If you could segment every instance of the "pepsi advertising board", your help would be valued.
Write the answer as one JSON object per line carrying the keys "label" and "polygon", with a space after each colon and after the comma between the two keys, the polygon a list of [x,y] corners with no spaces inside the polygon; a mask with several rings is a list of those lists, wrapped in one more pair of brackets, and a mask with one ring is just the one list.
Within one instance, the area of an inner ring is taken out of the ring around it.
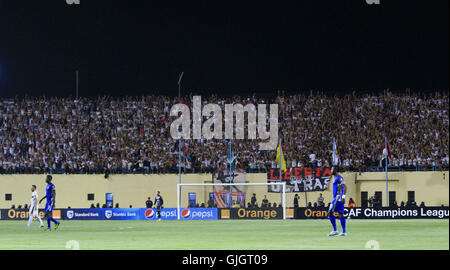
{"label": "pepsi advertising board", "polygon": [[189,220],[217,220],[218,218],[218,209],[216,208],[181,208],[181,210],[180,219]]}
{"label": "pepsi advertising board", "polygon": [[[181,208],[180,219],[183,220],[218,220],[218,212],[217,208]],[[161,220],[177,220],[177,208],[163,208],[161,211]],[[147,209],[143,208],[145,209],[141,209],[143,219],[148,220],[157,220],[157,210],[152,208]]]}
{"label": "pepsi advertising board", "polygon": [[[62,218],[66,220],[158,220],[156,208],[87,208],[85,209],[64,209],[63,212]],[[218,220],[218,212],[216,208],[181,208],[180,218],[183,220]],[[161,211],[161,220],[177,220],[177,208],[163,208]]]}
{"label": "pepsi advertising board", "polygon": [[[144,220],[156,220],[158,219],[157,214],[157,210],[154,208],[142,208],[140,209],[141,213],[141,219]],[[164,220],[176,220],[177,218],[177,208],[162,208],[160,212],[161,214],[161,219]]]}

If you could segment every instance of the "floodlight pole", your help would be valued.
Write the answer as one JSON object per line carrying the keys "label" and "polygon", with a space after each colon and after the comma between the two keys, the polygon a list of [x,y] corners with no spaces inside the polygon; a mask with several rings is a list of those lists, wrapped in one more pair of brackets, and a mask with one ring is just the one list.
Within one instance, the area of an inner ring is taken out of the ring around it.
{"label": "floodlight pole", "polygon": [[[181,136],[178,142],[179,158],[179,184],[181,184]],[[180,102],[181,96],[181,82],[184,72],[181,72],[181,73],[178,80],[178,96]]]}
{"label": "floodlight pole", "polygon": [[77,69],[75,73],[76,81],[76,98],[78,98],[79,81],[79,76],[78,71]]}
{"label": "floodlight pole", "polygon": [[[279,170],[280,178],[280,183],[282,183],[282,154],[281,156],[282,152],[282,141],[280,137],[279,144],[279,160],[280,172]],[[283,201],[283,194],[281,193],[282,191],[280,190],[280,203],[284,202]],[[287,202],[282,203],[284,204]]]}
{"label": "floodlight pole", "polygon": [[286,182],[284,182],[282,183],[283,197],[282,201],[283,205],[283,218],[285,221],[286,217]]}
{"label": "floodlight pole", "polygon": [[[229,182],[231,185],[232,181],[232,173],[233,175],[232,168],[233,159],[232,148],[232,141],[230,138],[229,145],[229,155],[230,153],[229,162]],[[232,187],[230,184],[230,190],[229,205],[231,209],[233,205],[232,198]]]}
{"label": "floodlight pole", "polygon": [[178,184],[177,187],[177,220],[180,220],[180,194],[181,184]]}
{"label": "floodlight pole", "polygon": [[389,205],[388,188],[388,158],[389,154],[388,149],[388,145],[387,136],[385,136],[385,147],[386,151],[385,160],[386,180],[386,206],[388,207],[391,205]]}

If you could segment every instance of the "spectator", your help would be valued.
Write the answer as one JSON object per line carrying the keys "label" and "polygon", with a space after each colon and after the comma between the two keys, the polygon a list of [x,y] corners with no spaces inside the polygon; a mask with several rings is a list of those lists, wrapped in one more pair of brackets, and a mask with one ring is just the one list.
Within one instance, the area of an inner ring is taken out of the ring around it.
{"label": "spectator", "polygon": [[322,195],[322,194],[321,192],[317,200],[317,203],[319,207],[323,207],[324,205],[324,199]]}
{"label": "spectator", "polygon": [[369,199],[368,201],[369,207],[374,207],[375,197],[372,195]]}
{"label": "spectator", "polygon": [[251,204],[253,207],[257,207],[257,202],[256,195],[254,192],[253,195],[251,198]]}
{"label": "spectator", "polygon": [[153,204],[153,203],[150,197],[149,196],[146,202],[146,208],[152,208]]}
{"label": "spectator", "polygon": [[208,204],[208,208],[214,208],[214,201],[210,196],[209,199],[207,203]]}
{"label": "spectator", "polygon": [[379,197],[375,196],[374,195],[373,203],[373,207],[377,208],[381,207],[381,199]]}
{"label": "spectator", "polygon": [[[91,173],[104,174],[106,178],[115,173],[177,173],[177,163],[172,157],[178,153],[178,147],[170,135],[170,107],[180,101],[174,97],[152,95],[137,97],[113,98],[107,96],[95,98],[39,98],[31,97],[8,99],[0,97],[0,173]],[[420,94],[408,92],[396,94],[386,91],[377,95],[349,93],[344,96],[332,96],[319,92],[307,94],[299,93],[290,96],[280,92],[277,96],[266,98],[256,96],[220,98],[216,95],[201,98],[203,102],[219,104],[223,110],[225,104],[236,103],[270,104],[275,103],[279,105],[280,129],[279,135],[283,142],[286,157],[301,166],[316,166],[329,163],[331,158],[331,138],[336,138],[339,156],[339,166],[347,170],[361,171],[377,169],[382,158],[383,137],[387,135],[392,155],[389,166],[404,169],[448,169],[449,120],[448,116],[449,98],[446,91],[427,94]],[[215,167],[226,167],[227,147],[219,140],[195,140],[182,142],[182,172],[211,172]],[[259,140],[233,140],[233,145],[237,158],[237,166],[247,170],[254,169],[264,172],[271,167],[276,155],[275,151],[257,151]],[[182,98],[185,104],[192,108],[192,93]]]}
{"label": "spectator", "polygon": [[355,207],[356,206],[354,201],[353,198],[350,198],[348,203],[348,207]]}
{"label": "spectator", "polygon": [[298,196],[299,198],[298,194],[295,194],[294,199],[294,204],[293,202],[294,208],[295,208],[299,207]]}
{"label": "spectator", "polygon": [[309,156],[310,167],[311,167],[314,172],[316,167],[317,167],[317,164],[316,155],[313,153],[312,152]]}
{"label": "spectator", "polygon": [[264,199],[262,201],[261,207],[270,207],[269,204],[269,202],[266,196],[267,195],[264,195]]}

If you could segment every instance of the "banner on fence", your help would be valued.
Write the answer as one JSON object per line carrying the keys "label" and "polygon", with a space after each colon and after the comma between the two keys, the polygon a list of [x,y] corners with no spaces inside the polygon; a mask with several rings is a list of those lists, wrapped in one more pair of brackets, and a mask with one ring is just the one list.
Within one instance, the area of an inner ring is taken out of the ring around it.
{"label": "banner on fence", "polygon": [[274,208],[238,208],[224,209],[220,209],[220,215],[221,219],[266,219],[264,220],[273,219],[283,219],[283,208],[279,207]]}
{"label": "banner on fence", "polygon": [[[344,216],[351,219],[449,219],[449,207],[426,207],[404,208],[397,207],[395,208],[384,207],[380,208],[368,208],[353,207],[349,208],[345,208]],[[294,218],[299,219],[326,219],[328,211],[326,208],[312,208],[298,207],[295,211]]]}
{"label": "banner on fence", "polygon": [[[63,209],[63,219],[70,220],[156,220],[158,217],[156,208],[84,208],[82,209]],[[211,220],[218,219],[217,208],[182,208],[180,215],[181,219],[190,220]],[[160,211],[162,220],[177,220],[177,208],[164,208]]]}
{"label": "banner on fence", "polygon": [[[316,167],[315,169],[311,168],[296,167],[292,168],[289,168],[282,173],[282,179],[286,184],[286,192],[294,192],[317,191],[322,191],[327,189],[331,178],[331,172],[329,168]],[[276,168],[270,168],[267,174],[268,183],[276,182],[280,182],[280,170]],[[268,188],[268,192],[275,192],[279,193],[281,187],[276,185],[270,186]]]}
{"label": "banner on fence", "polygon": [[[28,220],[29,218],[29,209],[0,209],[0,220]],[[52,213],[53,213],[53,218],[57,219],[61,219],[62,210],[60,209],[54,209]],[[44,210],[39,210],[38,214],[41,219],[44,218]]]}

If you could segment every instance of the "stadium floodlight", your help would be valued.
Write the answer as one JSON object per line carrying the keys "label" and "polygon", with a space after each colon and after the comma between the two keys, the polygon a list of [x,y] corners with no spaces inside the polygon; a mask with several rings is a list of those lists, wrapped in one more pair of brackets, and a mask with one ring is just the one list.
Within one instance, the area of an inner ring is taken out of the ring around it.
{"label": "stadium floodlight", "polygon": [[181,191],[182,187],[193,187],[198,186],[209,187],[213,187],[220,186],[218,187],[229,186],[237,186],[237,187],[241,186],[245,187],[254,186],[281,186],[282,196],[283,218],[284,219],[286,219],[286,183],[284,182],[265,182],[263,183],[181,183],[177,185],[177,219],[180,220],[181,206]]}

